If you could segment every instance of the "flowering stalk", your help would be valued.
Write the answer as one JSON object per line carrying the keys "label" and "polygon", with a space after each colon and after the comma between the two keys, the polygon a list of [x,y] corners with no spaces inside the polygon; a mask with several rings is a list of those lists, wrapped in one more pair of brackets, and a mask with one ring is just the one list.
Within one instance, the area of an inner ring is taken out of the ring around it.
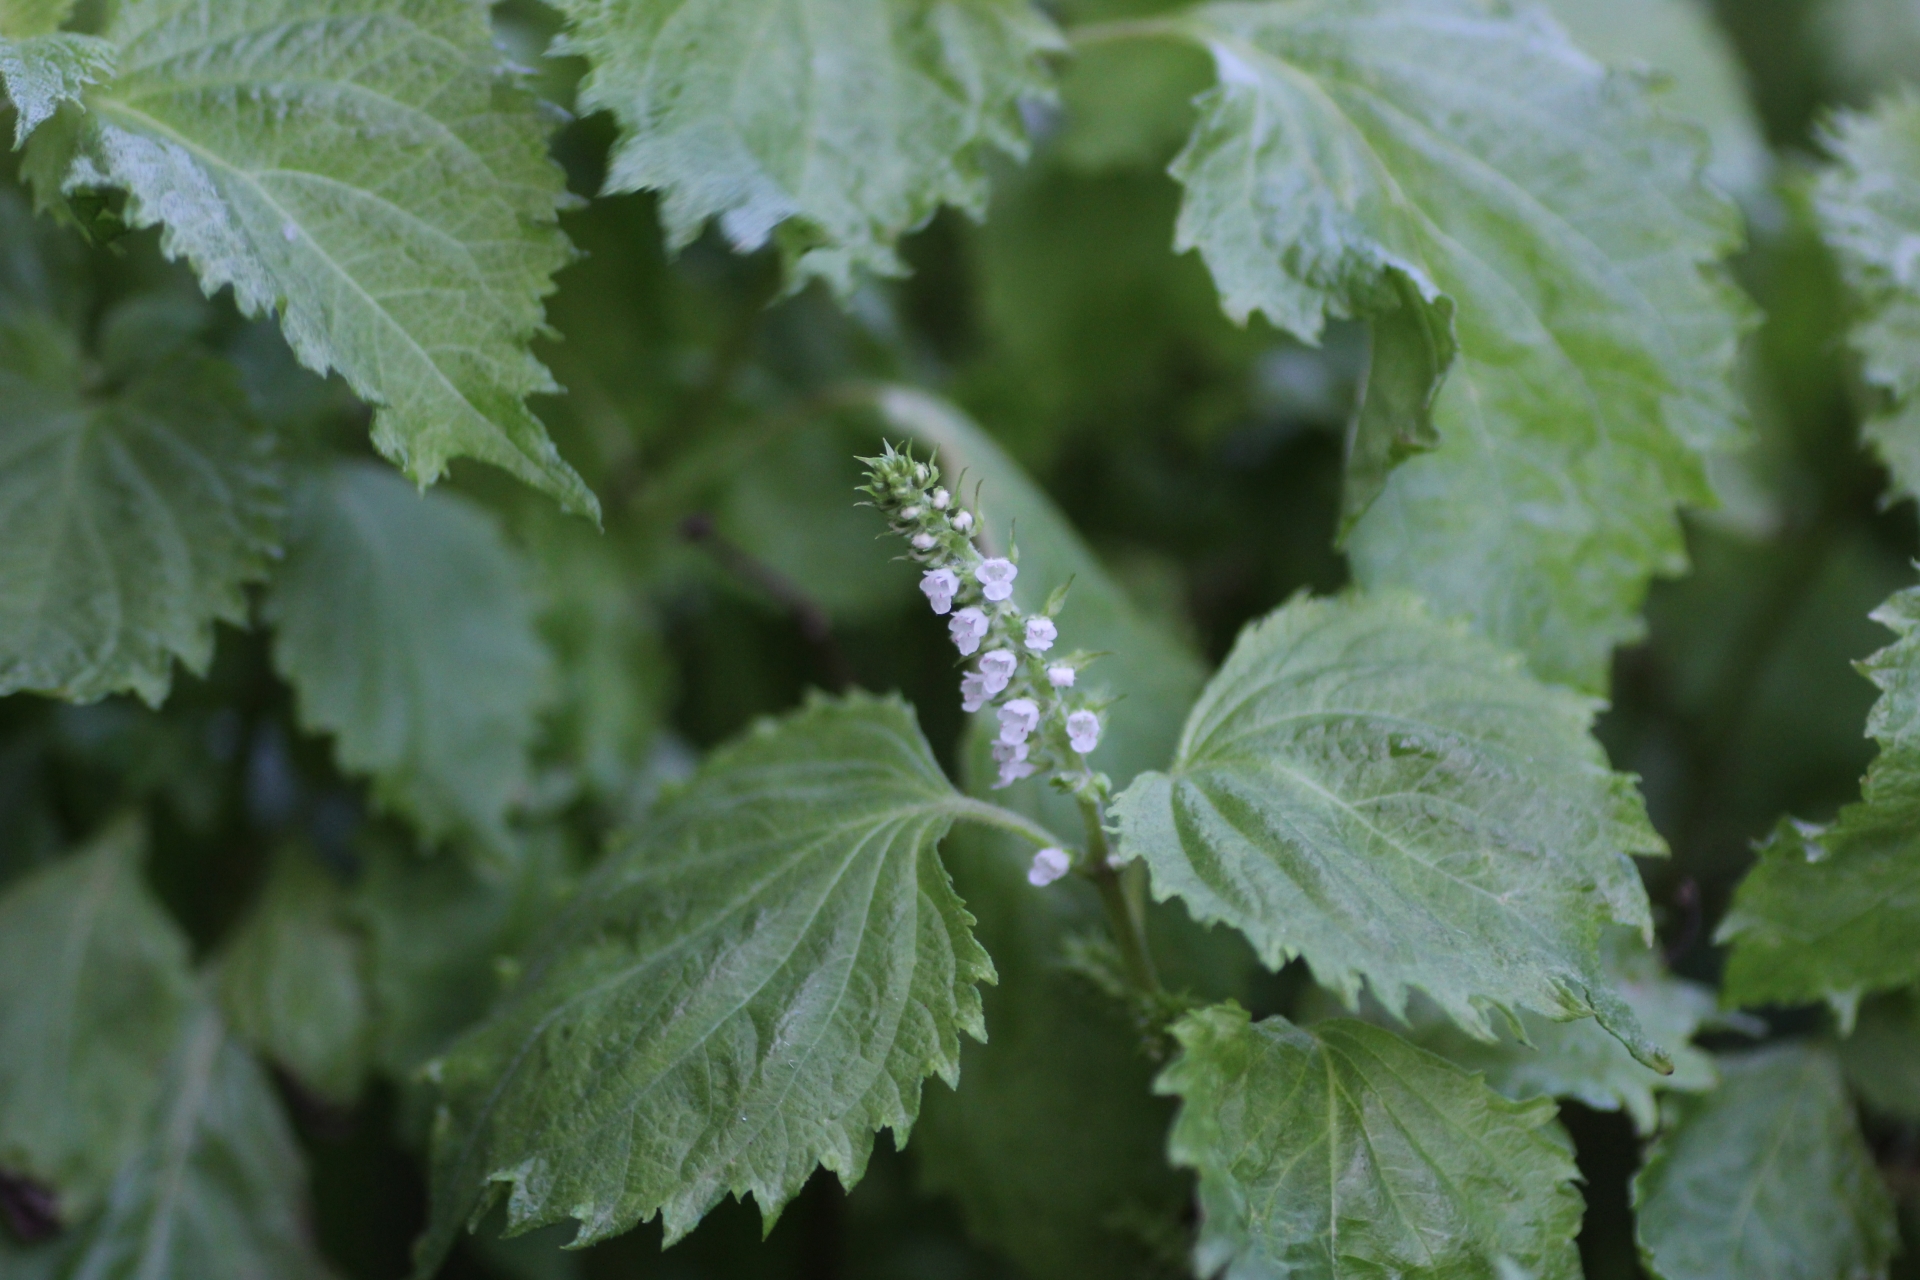
{"label": "flowering stalk", "polygon": [[[959,682],[963,709],[970,714],[992,711],[999,728],[991,750],[999,769],[995,790],[1037,774],[1077,800],[1088,836],[1077,866],[1098,887],[1130,974],[1143,990],[1159,988],[1146,948],[1141,904],[1129,899],[1111,862],[1103,821],[1112,783],[1088,762],[1104,731],[1100,708],[1078,686],[1078,675],[1093,658],[1085,652],[1056,653],[1059,633],[1055,618],[1065,599],[1065,588],[1055,591],[1041,612],[1028,614],[1012,599],[1019,570],[1017,547],[1004,557],[984,555],[975,544],[978,518],[943,486],[937,462],[919,460],[886,444],[881,457],[863,459],[870,471],[861,489],[886,516],[892,531],[908,540],[910,558],[923,567],[920,588],[935,613],[949,618],[948,631],[961,657],[974,660]],[[1045,847],[1035,854],[1028,878],[1037,887],[1055,882],[1076,864],[1064,848]]]}

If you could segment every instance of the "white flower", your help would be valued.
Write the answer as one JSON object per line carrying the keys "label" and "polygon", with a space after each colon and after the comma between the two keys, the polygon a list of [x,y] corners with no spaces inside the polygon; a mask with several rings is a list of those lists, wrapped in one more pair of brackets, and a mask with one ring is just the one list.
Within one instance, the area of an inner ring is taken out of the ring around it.
{"label": "white flower", "polygon": [[938,488],[933,491],[930,500],[930,505],[937,511],[945,511],[950,503],[950,494],[945,488]]}
{"label": "white flower", "polygon": [[944,615],[950,611],[953,599],[960,586],[960,582],[956,574],[949,568],[941,568],[927,571],[921,579],[920,588],[927,597],[935,614]]}
{"label": "white flower", "polygon": [[969,714],[976,713],[984,706],[991,696],[986,689],[984,678],[977,673],[964,674],[961,685],[963,711]]}
{"label": "white flower", "polygon": [[1027,698],[1019,698],[1008,701],[998,712],[1000,727],[999,742],[1010,744],[1022,743],[1037,728],[1040,718],[1040,710],[1036,702]]}
{"label": "white flower", "polygon": [[974,519],[971,513],[963,509],[957,512],[952,518],[953,528],[962,533],[966,533],[973,527]]}
{"label": "white flower", "polygon": [[913,536],[910,540],[911,544],[915,549],[923,551],[930,550],[936,543],[936,538],[931,534],[923,532]]}
{"label": "white flower", "polygon": [[988,631],[988,619],[982,610],[976,607],[967,607],[955,613],[949,623],[949,632],[960,654],[964,656],[973,654]]}
{"label": "white flower", "polygon": [[1042,653],[1052,648],[1057,636],[1057,628],[1050,618],[1042,617],[1033,617],[1027,621],[1025,631],[1025,644],[1031,651]]}
{"label": "white flower", "polygon": [[1005,601],[1011,596],[1018,569],[1012,562],[1004,558],[995,557],[983,560],[974,570],[974,575],[982,587],[983,596],[991,602]]}
{"label": "white flower", "polygon": [[1028,748],[1027,743],[1010,743],[996,742],[991,749],[993,757],[999,765],[999,777],[993,788],[1001,789],[1036,772],[1036,766],[1027,760]]}
{"label": "white flower", "polygon": [[1057,664],[1047,668],[1046,673],[1049,684],[1056,689],[1069,688],[1074,686],[1076,679],[1076,670],[1073,666],[1065,664]]}
{"label": "white flower", "polygon": [[1081,710],[1069,714],[1066,725],[1071,749],[1082,755],[1090,753],[1098,746],[1101,727],[1099,718],[1093,711]]}
{"label": "white flower", "polygon": [[901,518],[909,521],[918,519],[921,514],[921,508],[916,504],[904,507],[899,514]]}
{"label": "white flower", "polygon": [[1064,877],[1070,869],[1070,860],[1065,850],[1055,847],[1040,849],[1034,856],[1028,875],[1029,883],[1036,887],[1044,887]]}
{"label": "white flower", "polygon": [[1005,690],[1017,668],[1017,658],[1011,650],[997,649],[984,653],[979,662],[979,669],[989,696],[996,696]]}

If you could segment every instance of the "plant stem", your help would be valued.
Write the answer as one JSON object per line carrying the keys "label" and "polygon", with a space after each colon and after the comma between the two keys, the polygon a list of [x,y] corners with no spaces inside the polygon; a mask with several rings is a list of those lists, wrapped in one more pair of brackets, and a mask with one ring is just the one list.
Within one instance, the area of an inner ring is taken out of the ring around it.
{"label": "plant stem", "polygon": [[1104,817],[1099,801],[1083,793],[1078,798],[1086,832],[1087,850],[1082,870],[1093,880],[1107,915],[1108,923],[1131,981],[1142,993],[1159,994],[1162,989],[1147,939],[1143,905],[1128,896],[1117,871],[1109,862],[1111,853],[1104,826]]}
{"label": "plant stem", "polygon": [[1053,832],[1020,814],[991,803],[964,796],[955,796],[950,804],[956,817],[989,826],[1029,840],[1038,848],[1056,846],[1061,842]]}

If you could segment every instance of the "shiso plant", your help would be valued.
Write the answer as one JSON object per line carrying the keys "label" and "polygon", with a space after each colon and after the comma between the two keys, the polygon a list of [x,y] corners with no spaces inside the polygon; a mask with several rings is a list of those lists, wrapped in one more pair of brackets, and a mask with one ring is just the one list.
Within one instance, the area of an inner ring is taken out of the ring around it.
{"label": "shiso plant", "polygon": [[1857,1280],[1905,1273],[1920,1212],[1920,399],[1920,16],[1885,0],[1217,0],[0,0],[0,599],[0,1280],[598,1280],[639,1276],[1533,1280]]}

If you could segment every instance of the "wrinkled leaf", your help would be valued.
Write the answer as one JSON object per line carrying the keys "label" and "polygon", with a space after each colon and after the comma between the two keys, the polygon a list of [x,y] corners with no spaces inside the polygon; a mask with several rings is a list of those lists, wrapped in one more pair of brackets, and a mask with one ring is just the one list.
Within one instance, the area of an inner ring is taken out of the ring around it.
{"label": "wrinkled leaf", "polygon": [[1172,1160],[1199,1172],[1202,1225],[1194,1263],[1199,1274],[1237,1280],[1318,1280],[1381,1275],[1440,1280],[1527,1275],[1542,1280],[1577,1280],[1581,1273],[1574,1241],[1583,1212],[1571,1142],[1555,1122],[1551,1101],[1509,1102],[1468,1073],[1378,1027],[1339,1019],[1304,1030],[1276,1017],[1257,1023],[1229,1004],[1195,1012],[1172,1030],[1184,1051],[1155,1086],[1183,1104],[1168,1144]]}
{"label": "wrinkled leaf", "polygon": [[112,76],[114,62],[114,46],[96,37],[67,33],[38,34],[21,39],[10,38],[0,29],[0,92],[16,111],[14,144],[16,149],[65,102],[79,101],[86,87]]}
{"label": "wrinkled leaf", "polygon": [[274,627],[273,661],[296,691],[300,722],[310,731],[332,734],[339,765],[348,772],[372,775],[381,801],[405,814],[430,841],[468,833],[498,851],[507,847],[506,816],[528,786],[528,752],[549,678],[548,659],[534,631],[534,606],[520,567],[490,519],[466,500],[444,493],[421,495],[389,471],[372,463],[340,462],[306,473],[294,497],[286,561],[265,600],[264,615]]}
{"label": "wrinkled leaf", "polygon": [[174,659],[203,674],[213,653],[213,621],[241,624],[247,619],[243,584],[264,577],[277,550],[281,480],[266,437],[252,424],[230,370],[188,350],[135,373],[123,384],[90,389],[82,354],[67,329],[48,318],[21,312],[0,319],[0,601],[0,692],[31,690],[82,702],[127,690],[158,706],[170,689]]}
{"label": "wrinkled leaf", "polygon": [[1860,1133],[1834,1056],[1823,1047],[1794,1044],[1719,1059],[1722,1084],[1709,1095],[1671,1099],[1670,1126],[1652,1148],[1632,1187],[1642,1257],[1655,1280],[1748,1280],[1824,1280],[1883,1276],[1898,1239],[1892,1205]]}
{"label": "wrinkled leaf", "polygon": [[1057,33],[1025,0],[559,0],[570,26],[561,48],[587,58],[591,69],[579,92],[582,109],[612,111],[622,127],[605,182],[606,192],[662,191],[662,219],[671,246],[684,247],[714,218],[736,249],[756,250],[776,233],[799,283],[820,276],[845,293],[861,270],[900,274],[893,243],[949,203],[980,216],[986,201],[985,161],[995,151],[1022,157],[1026,143],[1016,104],[1022,95],[1046,92],[1038,58],[1061,47]]}
{"label": "wrinkled leaf", "polygon": [[969,806],[944,779],[905,704],[859,695],[844,701],[817,700],[785,721],[763,723],[720,752],[591,876],[546,934],[503,1004],[429,1068],[443,1099],[434,1139],[432,1223],[418,1258],[428,1272],[462,1229],[504,1197],[509,1233],[576,1218],[580,1245],[603,1239],[660,1213],[669,1243],[685,1234],[724,1194],[753,1195],[769,1225],[819,1164],[851,1185],[863,1174],[876,1130],[889,1126],[902,1144],[916,1116],[924,1076],[957,1077],[961,1033],[984,1035],[977,984],[994,976],[935,850],[952,821]]}
{"label": "wrinkled leaf", "polygon": [[338,371],[375,410],[372,439],[381,452],[423,486],[440,477],[455,456],[480,458],[549,493],[571,510],[597,515],[597,503],[523,404],[528,395],[557,389],[527,345],[542,323],[541,299],[569,251],[552,222],[564,193],[531,98],[508,85],[483,7],[459,0],[126,0],[115,6],[105,37],[117,52],[117,75],[84,94],[85,114],[69,113],[34,134],[27,167],[44,203],[78,192],[117,188],[128,193],[124,218],[131,227],[161,226],[164,252],[191,262],[209,294],[229,285],[244,315],[275,314],[300,362],[318,372]]}
{"label": "wrinkled leaf", "polygon": [[1630,778],[1613,773],[1587,731],[1596,707],[1589,699],[1532,680],[1516,659],[1458,625],[1436,622],[1412,597],[1350,595],[1329,601],[1298,598],[1247,629],[1192,711],[1170,770],[1143,774],[1114,803],[1122,858],[1147,862],[1157,898],[1181,897],[1197,920],[1226,922],[1243,931],[1272,968],[1298,955],[1351,1007],[1364,978],[1380,1002],[1397,1015],[1417,988],[1472,1034],[1491,1039],[1490,1011],[1531,1011],[1558,1020],[1593,1016],[1644,1062],[1665,1064],[1607,974],[1599,949],[1609,923],[1649,928],[1648,902],[1629,854],[1661,851]]}
{"label": "wrinkled leaf", "polygon": [[[1525,654],[1543,677],[1599,688],[1611,646],[1641,634],[1638,612],[1650,576],[1680,572],[1685,562],[1675,507],[1711,503],[1702,457],[1735,441],[1739,406],[1728,378],[1744,312],[1729,287],[1706,268],[1739,241],[1735,211],[1698,181],[1698,141],[1656,115],[1640,86],[1586,58],[1541,14],[1464,0],[1315,0],[1298,4],[1213,4],[1167,20],[1168,29],[1210,50],[1219,80],[1173,173],[1187,189],[1176,246],[1202,252],[1234,317],[1261,311],[1280,327],[1311,341],[1330,317],[1374,318],[1373,386],[1391,392],[1393,415],[1361,413],[1348,501],[1354,574],[1366,586],[1408,586]],[[1387,464],[1430,441],[1423,411],[1429,405],[1440,448],[1401,465],[1368,507]]]}

